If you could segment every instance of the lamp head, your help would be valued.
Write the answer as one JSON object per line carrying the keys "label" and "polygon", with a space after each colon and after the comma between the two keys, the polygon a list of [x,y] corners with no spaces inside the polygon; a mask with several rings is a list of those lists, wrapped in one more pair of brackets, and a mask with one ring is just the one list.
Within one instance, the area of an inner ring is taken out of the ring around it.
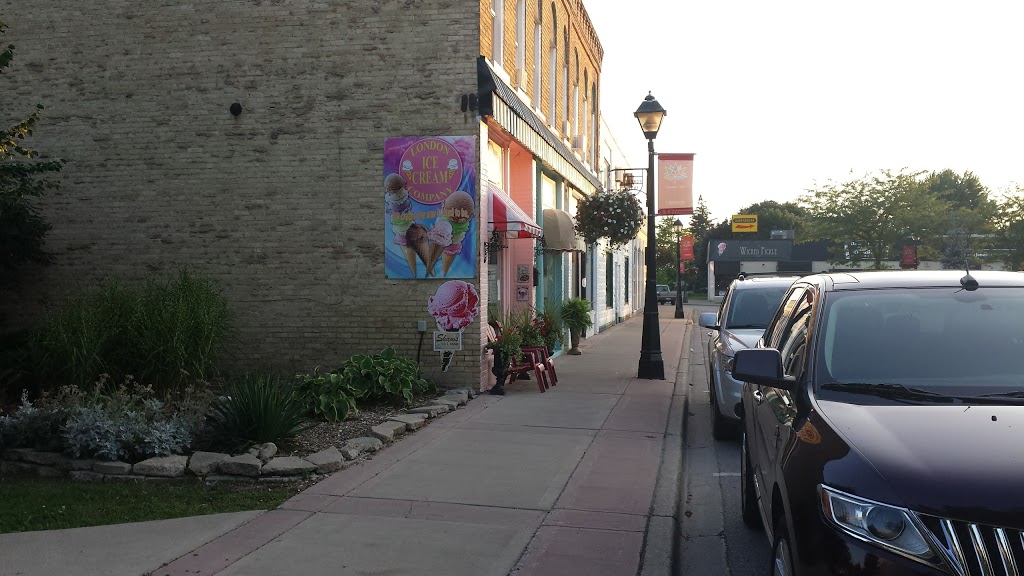
{"label": "lamp head", "polygon": [[673,228],[677,234],[682,232],[683,228],[683,226],[682,222],[678,219],[676,219],[673,225]]}
{"label": "lamp head", "polygon": [[638,119],[646,139],[651,140],[655,139],[660,128],[663,118],[667,115],[667,111],[658,103],[650,92],[633,115]]}

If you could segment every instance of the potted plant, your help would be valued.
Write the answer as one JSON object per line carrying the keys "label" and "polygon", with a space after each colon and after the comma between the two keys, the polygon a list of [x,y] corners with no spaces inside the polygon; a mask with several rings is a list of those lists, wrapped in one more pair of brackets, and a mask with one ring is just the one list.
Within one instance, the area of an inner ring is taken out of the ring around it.
{"label": "potted plant", "polygon": [[578,355],[582,354],[578,347],[581,334],[592,326],[592,321],[590,316],[591,306],[588,300],[581,298],[571,298],[564,301],[561,308],[561,318],[564,325],[569,328],[571,348],[566,353],[570,355]]}

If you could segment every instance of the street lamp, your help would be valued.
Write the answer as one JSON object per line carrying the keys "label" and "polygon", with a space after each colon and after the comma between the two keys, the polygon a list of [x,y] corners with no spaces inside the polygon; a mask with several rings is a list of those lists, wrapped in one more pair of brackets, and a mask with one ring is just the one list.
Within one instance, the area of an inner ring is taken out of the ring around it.
{"label": "street lamp", "polygon": [[676,252],[677,254],[677,264],[676,268],[677,274],[676,282],[675,313],[675,318],[684,318],[684,311],[682,305],[685,302],[684,297],[685,293],[682,289],[681,274],[682,267],[681,250],[681,241],[683,229],[683,223],[677,218],[672,226],[676,234],[677,242]]}
{"label": "street lamp", "polygon": [[649,161],[647,175],[647,191],[648,223],[646,257],[646,282],[641,354],[638,367],[638,377],[646,379],[665,379],[663,358],[661,348],[659,319],[656,286],[656,252],[655,243],[656,235],[654,185],[655,157],[653,142],[657,135],[663,119],[667,113],[650,92],[634,115],[638,120],[648,142]]}

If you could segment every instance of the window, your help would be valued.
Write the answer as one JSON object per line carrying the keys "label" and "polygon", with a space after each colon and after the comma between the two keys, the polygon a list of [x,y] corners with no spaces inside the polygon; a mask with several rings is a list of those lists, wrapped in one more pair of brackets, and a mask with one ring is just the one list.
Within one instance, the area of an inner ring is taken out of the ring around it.
{"label": "window", "polygon": [[552,18],[552,39],[549,58],[549,111],[548,116],[551,127],[557,126],[557,111],[556,107],[557,97],[557,55],[558,45],[557,41],[558,37],[557,16],[556,8],[554,3],[551,4]]}
{"label": "window", "polygon": [[561,94],[561,109],[565,115],[564,120],[564,125],[560,127],[564,136],[569,136],[567,127],[569,118],[568,111],[568,95],[569,69],[568,65],[569,61],[569,51],[568,32],[566,26],[563,30],[564,57],[562,71]]}
{"label": "window", "polygon": [[515,61],[517,82],[519,89],[525,89],[526,75],[526,0],[517,0],[516,13],[516,63]]}
{"label": "window", "polygon": [[627,304],[629,302],[629,298],[630,290],[629,292],[630,278],[630,261],[628,256],[624,258],[624,288],[625,292],[624,296],[624,300]]}
{"label": "window", "polygon": [[497,66],[503,67],[504,41],[504,0],[492,0],[493,31],[492,52],[492,58]]}
{"label": "window", "polygon": [[538,7],[537,18],[534,28],[534,55],[533,78],[533,103],[535,109],[540,110],[541,106],[543,79],[542,44],[542,19],[543,9],[542,0],[538,0]]}
{"label": "window", "polygon": [[606,307],[609,309],[613,308],[614,303],[613,299],[614,293],[614,255],[610,252],[606,254],[606,285],[605,289],[606,301]]}

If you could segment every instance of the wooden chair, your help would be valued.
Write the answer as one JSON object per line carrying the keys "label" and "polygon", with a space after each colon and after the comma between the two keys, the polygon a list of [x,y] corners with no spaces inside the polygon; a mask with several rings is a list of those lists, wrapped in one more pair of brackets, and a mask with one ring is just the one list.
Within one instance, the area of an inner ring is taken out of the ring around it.
{"label": "wooden chair", "polygon": [[[511,384],[519,374],[533,372],[540,392],[544,392],[554,384],[553,373],[553,362],[548,358],[544,347],[521,347],[521,358],[510,366],[507,376],[507,384]],[[502,330],[501,324],[495,320],[489,323],[494,335],[494,340],[500,337]],[[491,330],[487,334],[489,340],[491,337]]]}

